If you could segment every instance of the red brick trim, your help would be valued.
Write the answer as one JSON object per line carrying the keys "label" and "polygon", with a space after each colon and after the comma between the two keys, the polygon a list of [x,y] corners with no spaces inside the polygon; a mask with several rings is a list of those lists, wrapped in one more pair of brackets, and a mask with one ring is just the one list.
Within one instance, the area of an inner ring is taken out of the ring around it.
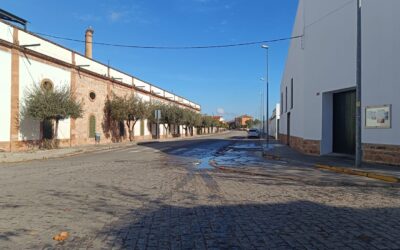
{"label": "red brick trim", "polygon": [[[10,125],[10,143],[9,147],[11,152],[13,149],[13,142],[18,141],[19,129],[19,59],[20,55],[19,50],[13,48],[11,51],[11,115],[10,120],[11,118]],[[14,29],[13,37],[14,43],[18,44],[18,30]]]}
{"label": "red brick trim", "polygon": [[279,140],[284,144],[289,144],[292,148],[296,149],[296,150],[306,154],[315,155],[320,155],[320,141],[318,140],[309,140],[298,137],[292,136],[290,136],[289,141],[289,143],[288,142],[288,136],[284,134],[279,134]]}
{"label": "red brick trim", "polygon": [[[70,147],[76,144],[76,120],[72,118],[70,118]],[[76,81],[77,75],[75,70],[71,70],[71,78],[70,85],[71,93],[75,95],[75,98],[78,98],[77,93],[76,95],[77,89],[77,85]],[[72,53],[72,64],[74,65],[76,64],[75,59],[75,53]]]}
{"label": "red brick trim", "polygon": [[[12,147],[12,151],[25,151],[31,149],[38,149],[41,142],[41,140],[26,140],[24,141],[15,141],[11,142]],[[59,147],[61,148],[70,146],[70,140],[68,139],[60,139],[59,142]]]}
{"label": "red brick trim", "polygon": [[10,150],[10,142],[0,142],[0,152],[9,152]]}
{"label": "red brick trim", "polygon": [[363,159],[365,162],[380,163],[393,165],[400,166],[400,145],[394,145],[374,144],[363,144]]}

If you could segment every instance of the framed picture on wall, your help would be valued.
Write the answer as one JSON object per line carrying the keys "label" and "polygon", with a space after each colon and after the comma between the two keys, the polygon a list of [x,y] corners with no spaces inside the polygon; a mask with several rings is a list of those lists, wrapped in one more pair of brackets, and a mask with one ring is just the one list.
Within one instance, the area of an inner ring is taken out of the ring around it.
{"label": "framed picture on wall", "polygon": [[368,128],[391,128],[391,105],[382,105],[380,106],[367,106],[365,109],[365,127]]}

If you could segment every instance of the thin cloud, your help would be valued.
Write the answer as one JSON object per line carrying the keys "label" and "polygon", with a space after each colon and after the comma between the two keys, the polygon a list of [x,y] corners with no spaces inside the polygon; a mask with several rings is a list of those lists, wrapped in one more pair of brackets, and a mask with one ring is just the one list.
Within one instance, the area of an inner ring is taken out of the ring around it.
{"label": "thin cloud", "polygon": [[82,14],[74,13],[74,18],[81,21],[90,22],[95,22],[100,21],[103,19],[100,16],[91,14],[90,13]]}
{"label": "thin cloud", "polygon": [[108,19],[112,22],[124,21],[128,21],[128,12],[126,11],[111,11],[108,16]]}

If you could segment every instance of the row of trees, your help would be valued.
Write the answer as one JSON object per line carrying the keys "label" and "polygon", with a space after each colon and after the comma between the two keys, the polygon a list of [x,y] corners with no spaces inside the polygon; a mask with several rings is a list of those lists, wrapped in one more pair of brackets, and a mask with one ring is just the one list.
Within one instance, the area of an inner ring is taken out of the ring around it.
{"label": "row of trees", "polygon": [[[191,110],[183,108],[173,104],[167,104],[160,102],[146,102],[134,95],[126,96],[123,97],[112,94],[112,96],[106,100],[104,108],[105,117],[112,121],[125,124],[128,129],[129,137],[131,141],[134,139],[134,130],[136,123],[140,120],[147,120],[152,124],[158,123],[164,126],[165,130],[169,133],[175,135],[180,134],[180,125],[185,131],[185,135],[193,135],[194,128],[198,129],[200,134],[205,129],[211,129],[224,127],[225,125],[214,119],[210,116],[205,116]],[[46,89],[39,87],[34,87],[28,91],[22,107],[21,119],[32,118],[39,121],[43,124],[55,124],[55,128],[51,132],[50,138],[45,138],[56,142],[59,121],[70,118],[76,119],[82,117],[84,112],[82,103],[78,101],[68,88],[54,89]],[[157,121],[155,115],[155,110],[161,110],[161,118]],[[56,143],[51,146],[57,146]]]}
{"label": "row of trees", "polygon": [[[105,107],[105,113],[112,121],[119,122],[124,122],[128,129],[129,139],[134,141],[134,132],[137,121],[147,119],[152,124],[158,123],[164,126],[165,130],[168,134],[177,135],[181,134],[180,127],[181,125],[185,131],[185,136],[192,135],[195,127],[201,131],[204,128],[219,129],[225,125],[209,116],[205,116],[191,110],[172,104],[168,104],[161,102],[147,102],[133,94],[133,95],[121,97],[114,94],[110,98],[106,100]],[[157,120],[155,116],[155,110],[161,110],[161,117]]]}

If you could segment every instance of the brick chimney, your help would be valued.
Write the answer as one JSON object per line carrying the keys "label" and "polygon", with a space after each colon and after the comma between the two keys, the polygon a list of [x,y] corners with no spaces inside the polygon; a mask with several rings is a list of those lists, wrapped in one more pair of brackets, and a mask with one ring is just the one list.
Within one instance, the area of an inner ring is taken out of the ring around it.
{"label": "brick chimney", "polygon": [[93,35],[94,31],[92,27],[90,26],[89,26],[86,31],[85,36],[85,56],[89,58],[92,58],[92,49]]}

